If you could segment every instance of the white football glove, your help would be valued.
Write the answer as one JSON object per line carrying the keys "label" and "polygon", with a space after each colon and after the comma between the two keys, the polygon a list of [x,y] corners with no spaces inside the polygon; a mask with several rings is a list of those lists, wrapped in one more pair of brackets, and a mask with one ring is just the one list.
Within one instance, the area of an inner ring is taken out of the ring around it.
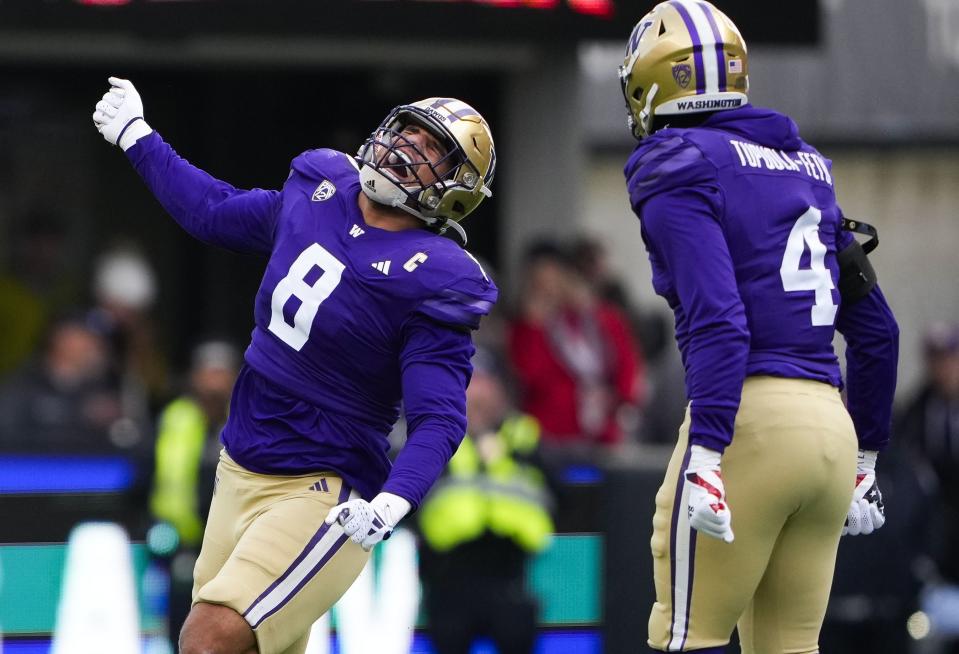
{"label": "white football glove", "polygon": [[369,551],[380,541],[388,539],[396,525],[411,510],[411,504],[403,498],[390,493],[381,492],[370,502],[360,499],[355,499],[338,505],[332,508],[325,519],[327,526],[337,522],[342,526],[345,533],[365,550]]}
{"label": "white football glove", "polygon": [[881,493],[877,484],[875,469],[877,455],[876,451],[859,450],[858,457],[856,483],[852,500],[841,535],[867,535],[882,527],[885,522],[884,506]]}
{"label": "white football glove", "polygon": [[729,543],[733,542],[734,536],[731,526],[731,513],[725,498],[724,485],[720,469],[721,453],[698,445],[692,445],[690,459],[685,475],[689,522],[691,527],[702,533]]}
{"label": "white football glove", "polygon": [[138,92],[130,81],[114,77],[109,77],[111,87],[97,104],[92,117],[96,128],[109,143],[119,146],[125,151],[140,138],[147,135],[153,131],[143,118],[143,106]]}

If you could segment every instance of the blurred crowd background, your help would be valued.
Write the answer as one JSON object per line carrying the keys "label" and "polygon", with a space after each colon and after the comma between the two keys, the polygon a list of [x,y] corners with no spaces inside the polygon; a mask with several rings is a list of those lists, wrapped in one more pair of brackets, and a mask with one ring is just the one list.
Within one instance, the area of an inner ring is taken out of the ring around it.
{"label": "blurred crowd background", "polygon": [[[653,2],[431,2],[362,0],[316,3],[280,2],[270,10],[233,2],[0,2],[0,571],[0,621],[8,651],[45,651],[51,628],[15,615],[17,572],[29,543],[64,543],[74,525],[85,520],[117,521],[144,550],[139,573],[161,581],[149,630],[159,637],[176,629],[188,606],[192,560],[199,545],[230,390],[252,325],[252,301],[264,262],[209,248],[186,237],[147,192],[120,152],[101,141],[89,118],[110,74],[133,79],[144,99],[146,118],[186,159],[240,187],[279,188],[296,153],[319,146],[353,152],[394,105],[433,95],[459,96],[489,119],[500,154],[493,198],[465,222],[471,246],[501,290],[501,301],[476,335],[476,373],[469,392],[470,432],[447,475],[409,526],[415,532],[424,592],[420,626],[442,653],[482,634],[508,652],[632,652],[652,595],[648,545],[653,498],[685,407],[683,378],[667,306],[653,294],[639,227],[628,206],[621,169],[632,146],[615,74],[626,34]],[[847,215],[877,225],[882,244],[871,257],[903,331],[894,443],[879,459],[879,478],[887,506],[887,525],[876,535],[842,542],[822,651],[959,652],[959,256],[959,5],[948,0],[821,0],[790,9],[742,0],[716,3],[738,23],[750,48],[751,100],[795,116],[805,137],[833,161],[838,197]],[[582,541],[597,544],[593,610],[547,619],[544,606],[583,592],[574,567],[549,568],[562,579],[531,585],[529,568]],[[477,509],[491,485],[509,499],[493,518]],[[563,630],[589,639],[548,651],[543,635]],[[55,608],[56,598],[27,601]]]}

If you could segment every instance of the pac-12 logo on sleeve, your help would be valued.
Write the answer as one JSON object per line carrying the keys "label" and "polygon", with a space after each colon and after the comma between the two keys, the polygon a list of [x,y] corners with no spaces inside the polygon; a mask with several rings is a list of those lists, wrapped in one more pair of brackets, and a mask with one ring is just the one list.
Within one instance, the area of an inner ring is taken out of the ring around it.
{"label": "pac-12 logo on sleeve", "polygon": [[314,192],[311,199],[315,202],[323,201],[327,200],[335,194],[336,188],[329,180],[325,180],[320,183]]}

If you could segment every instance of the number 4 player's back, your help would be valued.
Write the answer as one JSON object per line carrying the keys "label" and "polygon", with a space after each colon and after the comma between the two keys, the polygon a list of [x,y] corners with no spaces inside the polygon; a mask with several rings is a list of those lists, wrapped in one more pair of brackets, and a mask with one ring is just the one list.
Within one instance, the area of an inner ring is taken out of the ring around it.
{"label": "number 4 player's back", "polygon": [[[748,375],[763,374],[814,379],[839,386],[839,367],[832,345],[835,319],[841,296],[833,280],[838,278],[837,252],[852,240],[851,234],[842,232],[842,215],[835,199],[829,162],[800,138],[794,121],[776,111],[748,107],[732,112],[716,112],[697,128],[659,130],[645,139],[631,157],[626,167],[631,201],[638,208],[654,195],[676,200],[673,223],[686,222],[679,229],[697,230],[697,220],[718,221],[727,245],[749,332]],[[677,313],[677,337],[682,348],[687,333],[676,291],[676,278],[662,263],[656,240],[648,237],[643,227],[653,269],[655,287]],[[718,294],[730,292],[727,282],[717,277],[713,291]],[[711,215],[701,213],[697,204],[703,198],[712,209]],[[690,204],[684,193],[694,188],[697,202]],[[695,260],[695,250],[687,254]]]}
{"label": "number 4 player's back", "polygon": [[[737,627],[743,653],[817,652],[844,514],[851,533],[867,533],[882,523],[882,505],[873,480],[876,453],[888,440],[899,330],[861,247],[854,242],[836,203],[828,161],[799,137],[795,123],[785,115],[748,105],[748,60],[745,42],[732,20],[703,0],[667,0],[640,19],[629,38],[620,75],[630,129],[639,142],[625,167],[628,189],[652,265],[655,290],[667,300],[675,314],[677,341],[682,353],[689,405],[657,499],[651,543],[656,591],[649,622],[649,643],[654,649],[718,654]],[[845,336],[847,370],[846,403],[840,395],[843,383],[832,343],[835,330]]]}

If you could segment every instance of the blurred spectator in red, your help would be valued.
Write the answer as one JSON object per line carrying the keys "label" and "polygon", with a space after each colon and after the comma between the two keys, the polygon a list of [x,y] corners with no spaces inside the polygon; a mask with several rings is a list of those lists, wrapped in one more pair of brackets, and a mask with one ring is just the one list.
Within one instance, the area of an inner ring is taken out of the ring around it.
{"label": "blurred spectator in red", "polygon": [[10,378],[0,392],[0,443],[5,451],[55,453],[100,453],[138,444],[142,436],[134,425],[124,419],[119,391],[110,374],[110,349],[102,335],[81,319],[70,318],[54,323],[44,348],[34,362]]}
{"label": "blurred spectator in red", "polygon": [[101,254],[96,261],[93,282],[94,307],[90,313],[90,319],[109,339],[118,363],[118,373],[122,384],[124,409],[127,414],[142,416],[145,420],[156,414],[163,403],[169,399],[168,370],[166,359],[159,345],[150,313],[156,300],[156,281],[154,271],[142,253],[131,245],[119,245]]}
{"label": "blurred spectator in red", "polygon": [[632,310],[632,306],[625,288],[622,283],[614,274],[609,264],[608,251],[601,241],[591,236],[581,234],[574,238],[571,245],[571,260],[582,275],[594,288],[598,296],[617,306],[625,313],[630,314]]}
{"label": "blurred spectator in red", "polygon": [[597,295],[560,247],[550,242],[541,242],[529,247],[524,257],[523,288],[519,299],[518,314],[508,329],[508,354],[520,385],[521,409],[537,418],[542,425],[544,444],[565,446],[584,443],[610,445],[622,442],[626,431],[635,432],[639,407],[644,399],[645,390],[643,361],[634,340],[627,320],[619,309]]}
{"label": "blurred spectator in red", "polygon": [[932,512],[937,522],[937,536],[932,539],[933,554],[939,573],[948,583],[959,584],[959,558],[955,557],[959,549],[959,325],[936,323],[929,327],[924,340],[925,378],[918,392],[905,407],[897,424],[895,436],[918,460],[919,466],[932,470],[938,489],[940,508]]}
{"label": "blurred spectator in red", "polygon": [[631,300],[624,284],[611,267],[607,248],[600,239],[583,234],[574,238],[571,247],[572,262],[580,273],[592,287],[599,297],[617,307],[628,320],[645,361],[651,361],[657,359],[671,341],[670,321],[660,312],[642,313]]}

